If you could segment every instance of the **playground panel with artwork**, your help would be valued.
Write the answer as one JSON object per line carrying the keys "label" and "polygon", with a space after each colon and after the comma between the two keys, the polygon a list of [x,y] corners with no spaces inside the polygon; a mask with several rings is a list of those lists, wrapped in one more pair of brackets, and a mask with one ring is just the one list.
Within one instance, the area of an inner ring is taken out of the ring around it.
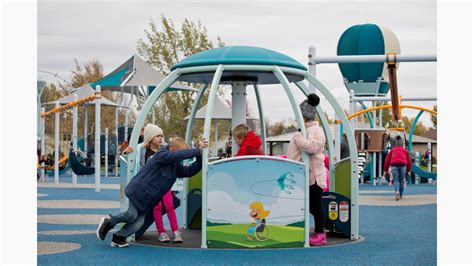
{"label": "playground panel with artwork", "polygon": [[290,247],[304,247],[304,186],[305,170],[303,164],[294,161],[272,157],[253,157],[240,157],[219,161],[209,164],[207,187],[207,245],[211,248],[267,248]]}

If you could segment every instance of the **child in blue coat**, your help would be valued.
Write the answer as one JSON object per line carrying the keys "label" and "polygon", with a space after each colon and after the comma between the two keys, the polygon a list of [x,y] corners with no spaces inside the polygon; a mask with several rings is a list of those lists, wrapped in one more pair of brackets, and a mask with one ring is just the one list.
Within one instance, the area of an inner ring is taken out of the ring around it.
{"label": "child in blue coat", "polygon": [[[126,223],[123,227],[113,235],[111,246],[118,247],[129,247],[126,239],[140,229],[144,222],[145,214],[157,204],[162,199],[163,195],[169,191],[177,178],[191,177],[198,173],[202,168],[201,157],[202,150],[209,146],[206,140],[200,141],[199,148],[195,148],[189,149],[182,138],[174,138],[167,147],[162,147],[145,165],[132,179],[129,184],[125,187],[125,194],[129,200],[129,206],[127,211],[120,213],[116,215],[103,218],[97,230],[97,236],[100,240],[104,240],[108,232],[118,223]],[[189,166],[184,166],[180,165],[181,160],[189,159],[197,157],[195,163]]]}

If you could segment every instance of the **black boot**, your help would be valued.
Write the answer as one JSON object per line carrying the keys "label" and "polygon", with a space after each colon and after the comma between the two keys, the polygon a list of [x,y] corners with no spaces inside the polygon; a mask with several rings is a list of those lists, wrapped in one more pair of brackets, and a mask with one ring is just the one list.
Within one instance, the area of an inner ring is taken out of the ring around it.
{"label": "black boot", "polygon": [[125,237],[122,237],[115,234],[113,234],[111,245],[113,247],[117,247],[121,248],[125,247],[129,247],[129,244],[127,242]]}

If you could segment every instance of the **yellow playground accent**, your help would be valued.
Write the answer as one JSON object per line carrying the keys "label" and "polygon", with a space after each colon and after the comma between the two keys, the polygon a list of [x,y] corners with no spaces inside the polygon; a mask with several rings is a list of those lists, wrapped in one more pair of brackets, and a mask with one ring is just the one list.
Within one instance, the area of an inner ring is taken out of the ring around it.
{"label": "yellow playground accent", "polygon": [[[368,112],[381,109],[387,109],[392,108],[392,105],[382,105],[384,106],[379,106],[373,107],[363,110],[357,112],[346,117],[349,119],[349,120],[355,117]],[[420,110],[428,112],[432,114],[437,115],[437,112],[433,110],[427,108],[411,105],[399,105],[399,107],[400,109],[407,108]]]}
{"label": "yellow playground accent", "polygon": [[[56,165],[48,166],[44,166],[44,167],[39,164],[37,164],[37,168],[47,170],[53,170],[55,166]],[[68,158],[69,157],[66,156],[62,157],[59,161],[59,166],[61,166],[65,165],[68,159]]]}
{"label": "yellow playground accent", "polygon": [[92,101],[96,99],[97,98],[101,98],[101,95],[96,96],[96,94],[92,94],[92,95],[76,100],[78,101],[73,101],[65,105],[60,106],[52,109],[50,111],[41,113],[41,117],[44,117],[49,115],[54,114],[58,112],[63,112],[67,110],[76,106],[79,106]]}
{"label": "yellow playground accent", "polygon": [[403,132],[405,131],[405,128],[401,128],[397,127],[399,128],[388,128],[391,130]]}

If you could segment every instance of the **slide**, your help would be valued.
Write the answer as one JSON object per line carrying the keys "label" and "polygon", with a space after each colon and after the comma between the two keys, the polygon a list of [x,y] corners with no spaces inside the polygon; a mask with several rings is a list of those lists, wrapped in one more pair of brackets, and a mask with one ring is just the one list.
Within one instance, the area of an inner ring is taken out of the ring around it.
{"label": "slide", "polygon": [[437,178],[437,173],[424,171],[424,170],[414,164],[412,164],[412,172],[421,177],[434,179],[435,181]]}

